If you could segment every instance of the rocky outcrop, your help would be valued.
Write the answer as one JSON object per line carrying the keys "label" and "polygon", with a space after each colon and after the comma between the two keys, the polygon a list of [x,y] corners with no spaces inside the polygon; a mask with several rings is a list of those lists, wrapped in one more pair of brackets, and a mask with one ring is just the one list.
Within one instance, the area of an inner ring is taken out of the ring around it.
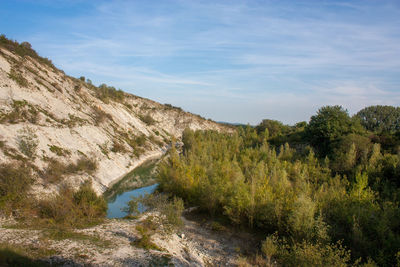
{"label": "rocky outcrop", "polygon": [[[66,75],[52,65],[34,56],[22,55],[0,45],[0,163],[19,161],[29,162],[34,168],[37,181],[34,187],[37,192],[51,192],[57,189],[60,184],[67,182],[74,186],[80,184],[83,180],[92,179],[97,192],[103,192],[111,183],[125,174],[147,159],[161,156],[166,150],[172,138],[180,138],[185,128],[197,129],[230,130],[226,127],[169,105],[165,105],[116,90],[112,87],[104,85],[99,87],[94,86],[84,78],[78,79]],[[95,164],[97,168],[90,165]]]}

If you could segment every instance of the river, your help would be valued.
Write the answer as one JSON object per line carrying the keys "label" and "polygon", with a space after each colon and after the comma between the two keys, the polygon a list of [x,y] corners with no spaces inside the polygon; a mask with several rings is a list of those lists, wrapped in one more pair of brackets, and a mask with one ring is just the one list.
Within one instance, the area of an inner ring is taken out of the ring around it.
{"label": "river", "polygon": [[[153,159],[145,162],[126,175],[103,194],[106,199],[108,204],[107,218],[120,218],[124,217],[128,214],[121,209],[127,208],[127,203],[131,198],[153,193],[156,189],[158,184],[157,185],[155,177],[156,175],[156,168],[159,161]],[[139,206],[139,211],[143,211],[143,207]]]}

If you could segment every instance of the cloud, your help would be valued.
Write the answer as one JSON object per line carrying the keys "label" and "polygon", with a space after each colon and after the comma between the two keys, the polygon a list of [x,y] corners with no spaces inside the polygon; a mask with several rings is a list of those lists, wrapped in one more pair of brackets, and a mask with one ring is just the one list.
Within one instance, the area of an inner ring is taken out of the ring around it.
{"label": "cloud", "polygon": [[52,58],[56,65],[75,76],[85,75],[98,83],[103,82],[149,98],[182,106],[186,109],[219,120],[255,123],[267,117],[293,123],[298,120],[307,120],[321,105],[338,104],[354,112],[366,105],[383,104],[398,105],[400,101],[398,90],[400,71],[400,10],[395,1],[354,1],[350,2],[340,1],[256,1],[236,2],[182,1],[112,1],[76,2],[69,5],[85,5],[83,12],[62,14],[43,18],[43,24],[27,38],[41,54]]}

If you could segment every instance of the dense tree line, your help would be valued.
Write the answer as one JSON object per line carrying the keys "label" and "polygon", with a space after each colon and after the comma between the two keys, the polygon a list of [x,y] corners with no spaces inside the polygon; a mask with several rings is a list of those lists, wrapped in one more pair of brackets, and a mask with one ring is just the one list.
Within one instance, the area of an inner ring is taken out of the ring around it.
{"label": "dense tree line", "polygon": [[[399,264],[400,250],[400,153],[393,153],[398,147],[395,141],[385,150],[375,137],[381,134],[380,129],[374,132],[364,127],[358,115],[351,117],[339,106],[321,108],[308,124],[300,123],[294,126],[287,126],[275,121],[265,120],[257,127],[239,127],[234,134],[185,130],[183,136],[184,147],[181,154],[172,148],[169,158],[159,167],[159,180],[162,190],[173,193],[211,214],[221,214],[235,225],[246,225],[263,231],[267,237],[261,248],[267,260],[276,260],[286,266],[310,265],[331,266],[345,266],[353,264],[392,266]],[[390,132],[394,139],[397,133]]]}

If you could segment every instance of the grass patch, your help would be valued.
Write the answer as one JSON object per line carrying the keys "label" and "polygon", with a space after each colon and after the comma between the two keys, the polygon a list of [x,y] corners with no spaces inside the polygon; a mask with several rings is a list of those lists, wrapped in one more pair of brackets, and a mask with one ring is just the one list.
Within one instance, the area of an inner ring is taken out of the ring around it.
{"label": "grass patch", "polygon": [[38,138],[33,129],[28,127],[25,127],[25,128],[19,131],[19,135],[17,137],[17,144],[20,151],[26,156],[31,159],[35,157],[37,148],[38,146]]}
{"label": "grass patch", "polygon": [[109,144],[107,140],[106,142],[102,144],[98,144],[98,146],[101,152],[108,158],[109,158],[109,147],[108,149]]}
{"label": "grass patch", "polygon": [[22,75],[22,74],[13,68],[12,68],[8,76],[9,76],[9,78],[13,80],[19,85],[22,87],[27,87],[28,85],[28,81]]}
{"label": "grass patch", "polygon": [[151,241],[151,236],[155,231],[157,229],[157,225],[153,223],[152,219],[151,218],[147,218],[143,223],[142,221],[142,225],[138,225],[136,226],[136,230],[141,234],[141,238],[138,239],[130,243],[134,246],[136,247],[141,248],[148,250],[154,250],[163,251],[163,249],[158,246]]}
{"label": "grass patch", "polygon": [[58,241],[65,240],[86,241],[90,243],[99,247],[108,248],[112,246],[112,242],[111,241],[102,239],[98,236],[90,235],[73,231],[66,229],[62,229],[52,228],[54,229],[50,229],[46,230],[43,237]]}
{"label": "grass patch", "polygon": [[42,178],[51,183],[56,183],[60,181],[65,175],[77,173],[81,172],[85,172],[92,175],[97,168],[97,163],[94,159],[90,159],[85,156],[81,156],[76,163],[65,164],[56,159],[52,158],[48,159],[48,166],[42,174]]}
{"label": "grass patch", "polygon": [[67,149],[65,149],[55,145],[47,145],[49,146],[49,150],[58,156],[66,156],[71,154],[71,152]]}
{"label": "grass patch", "polygon": [[15,123],[28,121],[34,124],[38,121],[39,117],[39,113],[37,109],[26,101],[24,100],[20,101],[16,100],[13,100],[12,108],[13,108],[11,112],[5,114],[1,114],[0,121],[0,123],[10,123],[15,124]]}

